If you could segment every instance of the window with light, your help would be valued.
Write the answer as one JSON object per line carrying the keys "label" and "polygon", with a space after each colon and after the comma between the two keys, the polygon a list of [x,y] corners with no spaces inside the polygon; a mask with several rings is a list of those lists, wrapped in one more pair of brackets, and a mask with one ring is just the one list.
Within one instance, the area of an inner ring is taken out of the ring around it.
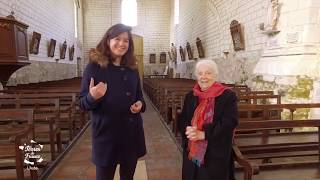
{"label": "window with light", "polygon": [[122,23],[129,26],[136,26],[137,24],[137,4],[136,0],[122,0],[121,9],[121,11]]}

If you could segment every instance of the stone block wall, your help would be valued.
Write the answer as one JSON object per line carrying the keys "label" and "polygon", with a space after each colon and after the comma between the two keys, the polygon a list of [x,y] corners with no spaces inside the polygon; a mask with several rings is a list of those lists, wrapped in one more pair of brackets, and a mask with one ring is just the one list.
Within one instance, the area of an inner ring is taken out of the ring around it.
{"label": "stone block wall", "polygon": [[[145,71],[146,73],[151,72],[150,66],[148,66],[149,62],[149,53],[157,53],[157,64],[159,64],[159,53],[163,51],[167,52],[169,50],[170,42],[170,32],[171,0],[137,0],[138,21],[138,25],[133,28],[132,32],[143,37],[144,39],[144,57]],[[83,2],[84,4],[84,56],[87,63],[88,61],[88,52],[90,48],[94,48],[101,39],[109,27],[117,23],[121,23],[121,1],[117,0],[87,0]],[[160,71],[163,69],[161,65],[156,71]]]}
{"label": "stone block wall", "polygon": [[[4,17],[10,14],[11,11],[14,11],[14,15],[17,20],[29,25],[27,32],[28,34],[28,40],[30,44],[33,31],[35,31],[41,34],[41,38],[38,55],[30,54],[28,59],[33,63],[29,66],[25,67],[13,74],[9,80],[8,85],[13,85],[17,83],[23,83],[43,81],[70,78],[77,76],[77,57],[82,58],[82,46],[83,40],[81,37],[83,33],[82,30],[82,18],[82,5],[80,0],[80,6],[78,20],[78,38],[75,38],[75,17],[74,13],[75,9],[74,5],[75,1],[73,0],[18,0],[0,0],[0,16]],[[54,57],[47,57],[49,39],[56,39],[56,44]],[[60,46],[65,40],[67,43],[66,59],[60,59]],[[72,61],[69,60],[69,49],[73,44],[75,48],[74,57]]]}
{"label": "stone block wall", "polygon": [[[220,70],[220,80],[224,82],[233,83],[243,83],[247,77],[249,80],[252,75],[252,70],[259,58],[265,41],[265,35],[261,33],[259,27],[260,23],[265,23],[267,20],[267,9],[269,1],[267,0],[209,0],[199,1],[185,0],[180,2],[180,23],[173,28],[174,40],[177,47],[182,46],[185,50],[186,42],[189,42],[195,58],[198,58],[198,54],[196,44],[196,38],[199,37],[201,39],[205,53],[205,59],[212,59],[217,62]],[[237,20],[242,26],[245,46],[245,50],[238,51],[234,51],[230,31],[230,24],[232,20]],[[193,77],[193,69],[195,62],[194,60],[191,61],[181,62],[178,53],[178,64],[175,70],[182,77],[188,78]]]}

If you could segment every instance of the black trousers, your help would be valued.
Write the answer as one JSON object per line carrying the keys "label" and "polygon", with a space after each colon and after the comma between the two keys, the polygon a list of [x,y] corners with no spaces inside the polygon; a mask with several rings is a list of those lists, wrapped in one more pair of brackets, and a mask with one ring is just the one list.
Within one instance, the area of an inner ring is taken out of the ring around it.
{"label": "black trousers", "polygon": [[[119,162],[120,166],[120,180],[133,180],[133,177],[135,172],[137,161],[137,160],[133,161],[121,161]],[[113,180],[117,164],[116,163],[112,165],[104,167],[105,166],[96,166],[96,180]]]}

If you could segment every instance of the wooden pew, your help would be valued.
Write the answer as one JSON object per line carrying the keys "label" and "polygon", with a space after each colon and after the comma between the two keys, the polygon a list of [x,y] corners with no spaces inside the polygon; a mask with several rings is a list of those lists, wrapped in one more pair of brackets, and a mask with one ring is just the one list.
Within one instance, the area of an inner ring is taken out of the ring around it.
{"label": "wooden pew", "polygon": [[75,134],[75,122],[76,102],[76,94],[74,93],[41,93],[39,94],[8,94],[0,95],[0,101],[3,99],[33,99],[59,99],[59,112],[60,117],[58,122],[61,129],[61,130],[66,131],[68,135],[69,141],[71,141]]}
{"label": "wooden pew", "polygon": [[[234,149],[237,161],[244,167],[246,176],[252,176],[257,162],[257,158],[260,162],[259,169],[273,168],[285,166],[298,166],[303,164],[308,165],[313,165],[319,163],[317,162],[313,163],[312,161],[304,162],[291,161],[286,164],[286,160],[275,162],[273,162],[273,159],[287,158],[305,156],[319,156],[319,142],[318,140],[319,132],[296,132],[292,130],[294,127],[315,127],[320,120],[312,121],[315,119],[308,119],[296,121],[295,120],[294,112],[298,109],[311,108],[320,108],[320,103],[313,104],[271,104],[265,105],[243,104],[238,104],[238,111],[259,111],[263,112],[263,116],[261,118],[243,119],[239,118],[240,124],[237,128],[237,132],[235,138],[237,145]],[[289,120],[278,120],[282,117],[280,115],[278,119],[274,120],[275,116],[269,113],[275,111],[282,111],[287,108],[290,112]],[[248,163],[248,159],[255,159],[255,160]],[[303,151],[308,148],[311,151]],[[311,139],[314,142],[307,142]],[[295,123],[290,124],[291,120]]]}
{"label": "wooden pew", "polygon": [[[9,159],[14,158],[15,163],[13,166],[8,164],[3,166],[2,164],[0,167],[0,171],[6,169],[10,168],[16,169],[16,180],[25,180],[24,167],[24,153],[18,147],[28,142],[32,137],[33,128],[33,110],[29,109],[0,109],[0,135],[1,139],[0,144],[0,163],[5,159]],[[37,171],[30,170],[31,179],[37,179]]]}
{"label": "wooden pew", "polygon": [[[57,99],[7,99],[6,101],[0,102],[0,108],[4,109],[5,108],[28,109],[34,109],[34,127],[33,132],[34,140],[42,144],[50,144],[50,152],[52,161],[56,159],[58,153],[62,153],[62,149],[61,134],[59,124],[60,113],[59,100]],[[57,146],[57,152],[55,147],[55,146]]]}
{"label": "wooden pew", "polygon": [[[319,166],[320,158],[320,134],[319,130],[320,124],[320,119],[311,119],[307,120],[280,120],[258,121],[251,121],[241,122],[237,128],[238,130],[249,131],[260,131],[291,128],[302,127],[316,127],[318,130],[311,132],[299,132],[283,133],[272,131],[274,132],[267,135],[268,141],[258,139],[263,137],[258,135],[241,135],[236,137],[235,142],[236,142],[235,151],[239,152],[240,151],[243,156],[250,160],[257,159],[262,160],[266,158],[275,159],[280,159],[276,161],[263,161],[259,162],[259,169],[271,169],[287,167],[315,165]],[[306,156],[305,161],[295,157],[301,157]],[[263,136],[264,139],[267,136]]]}

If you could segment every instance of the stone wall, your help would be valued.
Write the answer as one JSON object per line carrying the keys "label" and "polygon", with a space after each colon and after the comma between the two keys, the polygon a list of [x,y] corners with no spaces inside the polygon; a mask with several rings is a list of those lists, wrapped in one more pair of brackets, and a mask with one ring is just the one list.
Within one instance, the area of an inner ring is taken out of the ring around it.
{"label": "stone wall", "polygon": [[49,62],[34,61],[31,65],[27,66],[24,67],[16,71],[10,78],[8,85],[24,84],[29,83],[34,83],[46,81],[48,80],[47,77],[50,77],[50,80],[54,80],[65,79],[73,77],[76,77],[76,64],[70,64],[66,66],[66,64],[62,63]]}
{"label": "stone wall", "polygon": [[[157,53],[156,65],[162,66],[159,62],[159,55],[162,51],[166,52],[169,50],[170,28],[171,6],[171,0],[137,0],[138,21],[138,25],[133,28],[132,32],[144,38],[144,54],[145,74],[152,71],[148,65],[149,63],[149,53]],[[121,1],[117,0],[86,0],[84,3],[84,56],[87,63],[88,59],[88,52],[90,48],[94,48],[101,39],[104,34],[109,27],[117,23],[121,23]],[[163,69],[158,67],[157,71],[161,71]]]}
{"label": "stone wall", "polygon": [[[252,71],[260,56],[265,39],[265,35],[260,32],[259,27],[260,24],[266,22],[266,17],[268,4],[268,0],[256,0],[252,1],[246,0],[210,0],[198,1],[187,0],[183,1],[180,1],[180,23],[173,29],[174,36],[173,38],[177,47],[182,46],[185,50],[186,42],[189,42],[195,58],[199,58],[196,46],[196,38],[199,37],[201,39],[205,53],[205,59],[211,59],[216,61],[219,67],[220,81],[231,83],[249,83],[252,76]],[[242,26],[245,46],[245,50],[238,51],[234,51],[230,31],[230,24],[232,20],[237,20]],[[178,55],[178,63],[175,70],[181,77],[194,78],[193,69],[195,62],[194,60],[186,60],[186,62],[181,62],[179,54]]]}
{"label": "stone wall", "polygon": [[[4,17],[10,14],[11,11],[14,11],[14,15],[17,20],[29,25],[27,32],[28,34],[28,40],[30,44],[33,31],[37,32],[41,34],[41,39],[39,47],[39,52],[37,55],[33,54],[28,55],[32,64],[31,65],[20,70],[9,79],[8,85],[12,85],[18,83],[25,83],[70,78],[77,76],[77,57],[82,58],[82,45],[83,41],[82,36],[83,36],[82,25],[82,7],[81,0],[79,0],[80,4],[80,8],[78,8],[78,38],[75,37],[75,17],[74,13],[75,9],[75,0],[47,0],[43,1],[35,0],[0,0],[0,16]],[[51,39],[56,39],[56,44],[54,57],[48,57],[48,44]],[[60,47],[65,40],[67,43],[66,59],[60,59]],[[69,60],[69,49],[73,44],[75,48],[73,61]]]}

